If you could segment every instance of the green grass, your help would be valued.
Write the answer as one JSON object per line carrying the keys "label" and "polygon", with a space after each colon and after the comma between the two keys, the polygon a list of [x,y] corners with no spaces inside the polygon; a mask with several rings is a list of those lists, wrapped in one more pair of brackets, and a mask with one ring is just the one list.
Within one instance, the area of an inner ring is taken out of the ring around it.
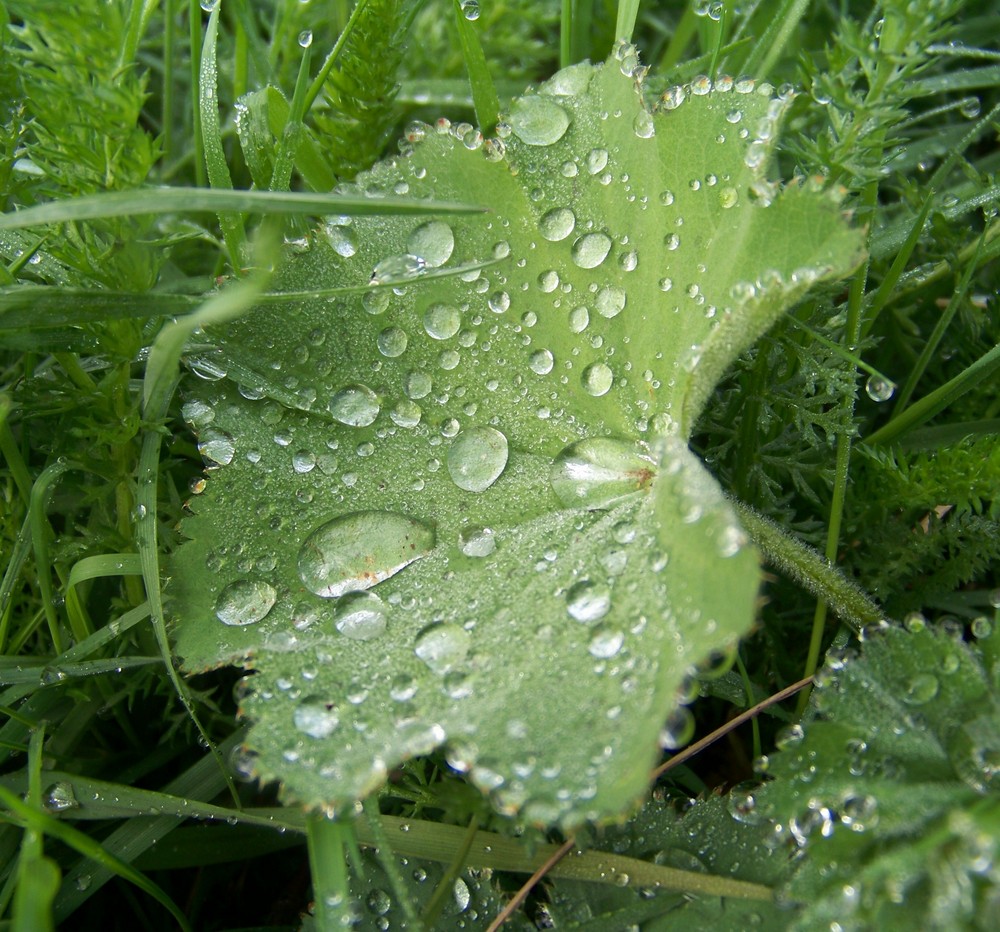
{"label": "green grass", "polygon": [[[729,368],[699,418],[690,444],[731,499],[768,564],[755,630],[697,676],[680,730],[700,739],[746,708],[819,669],[824,684],[846,663],[860,681],[919,694],[917,659],[951,657],[942,644],[968,642],[960,661],[976,689],[940,692],[905,728],[954,748],[1000,754],[994,629],[1000,624],[1000,425],[998,287],[1000,50],[982,44],[1000,33],[1000,13],[987,0],[719,4],[481,0],[478,19],[456,0],[223,1],[212,14],[180,0],[5,0],[0,6],[0,787],[0,929],[176,929],[287,929],[314,903],[307,927],[405,927],[486,929],[507,898],[565,840],[557,830],[501,813],[437,751],[404,762],[348,821],[278,806],[276,788],[240,779],[254,769],[236,713],[249,687],[228,667],[184,679],[171,649],[168,561],[183,539],[179,526],[205,481],[202,455],[183,413],[203,380],[220,377],[212,330],[265,301],[296,314],[298,299],[271,295],[271,283],[323,215],[471,212],[485,205],[355,197],[336,188],[398,150],[414,121],[479,124],[489,138],[513,96],[578,60],[603,61],[629,33],[639,49],[650,97],[701,73],[749,75],[797,90],[778,147],[774,177],[823,176],[865,233],[868,258],[850,279],[813,289]],[[769,823],[817,812],[794,788],[795,733],[782,732],[805,708],[805,693],[657,779],[642,813],[621,827],[582,826],[575,839],[585,854],[564,859],[509,922],[527,929],[550,914],[562,929],[590,919],[606,928],[747,928],[754,909],[773,928],[789,928],[805,913],[772,909],[772,890],[801,902],[829,895],[808,871],[835,856],[785,835],[768,842]],[[961,765],[939,774],[930,751],[903,773],[912,784],[939,778],[950,788],[945,810],[899,796],[928,815],[908,836],[937,871],[926,884],[911,881],[924,867],[882,852],[840,853],[875,905],[863,915],[893,923],[892,882],[940,928],[976,928],[1000,890],[995,778],[979,786]],[[778,761],[763,821],[734,820],[761,752]],[[917,641],[879,653],[878,618],[903,622]],[[815,703],[804,717],[806,740],[832,754],[815,719]],[[838,823],[830,845],[871,837]],[[897,723],[887,701],[871,725]],[[348,287],[317,296],[330,301],[359,291]],[[786,851],[803,850],[791,880]],[[688,797],[707,797],[685,815]]]}

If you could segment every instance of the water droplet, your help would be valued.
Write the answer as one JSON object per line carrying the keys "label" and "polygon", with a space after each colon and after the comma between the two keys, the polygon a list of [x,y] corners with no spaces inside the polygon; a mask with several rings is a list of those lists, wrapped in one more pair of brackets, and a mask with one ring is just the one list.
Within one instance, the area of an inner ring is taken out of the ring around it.
{"label": "water droplet", "polygon": [[874,402],[881,403],[887,401],[892,397],[896,386],[890,381],[876,375],[872,375],[867,380],[865,386],[866,393]]}
{"label": "water droplet", "polygon": [[432,381],[430,376],[425,372],[418,370],[414,370],[407,374],[404,385],[404,389],[408,397],[412,400],[419,400],[427,396],[430,392],[432,388]]}
{"label": "water droplet", "polygon": [[601,148],[594,148],[588,154],[586,160],[587,170],[591,175],[595,175],[603,171],[607,165],[609,157],[608,151]]}
{"label": "water droplet", "polygon": [[593,363],[583,371],[581,380],[583,388],[589,394],[596,397],[604,396],[611,389],[614,379],[612,371],[605,363]]}
{"label": "water droplet", "polygon": [[472,492],[481,492],[493,485],[505,469],[508,459],[508,441],[504,434],[494,428],[478,427],[464,431],[457,436],[449,448],[447,456],[447,467],[452,479],[459,488]]}
{"label": "water droplet", "polygon": [[923,705],[930,701],[938,694],[939,684],[937,677],[929,673],[921,673],[910,678],[905,685],[902,700],[909,705]]}
{"label": "water droplet", "polygon": [[619,630],[605,626],[599,626],[594,632],[588,645],[588,650],[591,655],[599,659],[609,659],[619,653],[624,643],[624,634]]}
{"label": "water droplet", "polygon": [[366,386],[361,384],[355,384],[346,386],[334,394],[329,403],[329,411],[336,420],[348,426],[361,427],[370,425],[379,414],[380,406],[378,398],[374,392]]}
{"label": "water droplet", "polygon": [[44,805],[47,810],[54,812],[59,812],[71,809],[78,808],[80,804],[76,797],[72,783],[61,781],[49,787],[44,796]]}
{"label": "water droplet", "polygon": [[474,21],[478,19],[480,15],[480,6],[478,0],[461,0],[460,7],[461,11],[466,19],[470,21]]}
{"label": "water droplet", "polygon": [[260,621],[269,613],[275,603],[277,596],[276,590],[270,584],[258,579],[241,579],[230,584],[221,591],[216,601],[216,615],[225,625],[236,626],[249,625]]}
{"label": "water droplet", "polygon": [[959,113],[964,117],[971,119],[978,117],[981,111],[981,103],[979,98],[975,96],[971,96],[964,99],[959,106]]}
{"label": "water droplet", "polygon": [[618,315],[625,307],[627,300],[625,289],[617,285],[609,285],[600,289],[595,298],[595,307],[599,314],[606,318],[612,318]]}
{"label": "water droplet", "polygon": [[459,310],[452,306],[440,303],[436,303],[429,306],[424,314],[424,326],[428,335],[437,340],[444,340],[456,335],[461,326],[461,314]]}
{"label": "water droplet", "polygon": [[365,293],[362,297],[362,304],[366,312],[374,316],[380,315],[386,311],[390,302],[390,296],[388,291],[374,291]]}
{"label": "water droplet", "polygon": [[683,706],[679,706],[668,717],[660,734],[659,738],[661,747],[668,750],[674,750],[688,743],[693,736],[695,728],[694,718],[689,709]]}
{"label": "water droplet", "polygon": [[443,266],[451,256],[454,250],[455,242],[453,230],[448,224],[442,221],[430,221],[419,226],[411,233],[407,241],[407,253],[423,261],[425,268],[437,268]]}
{"label": "water droplet", "polygon": [[387,257],[379,262],[373,270],[370,281],[373,285],[394,283],[408,280],[422,274],[426,268],[425,260],[421,257],[410,254],[401,254]]}
{"label": "water droplet", "polygon": [[298,36],[298,42],[299,46],[305,49],[310,47],[313,41],[313,34],[311,30],[302,30]]}
{"label": "water droplet", "polygon": [[611,249],[612,241],[608,235],[599,232],[586,234],[577,239],[571,248],[571,255],[574,262],[580,268],[589,269],[597,267],[604,261]]}
{"label": "water droplet", "polygon": [[301,732],[313,738],[325,738],[335,731],[339,723],[339,715],[335,704],[318,696],[309,696],[301,701],[296,707],[293,713],[293,721],[296,728]]}
{"label": "water droplet", "polygon": [[584,306],[580,306],[573,309],[569,315],[569,324],[570,330],[574,333],[581,333],[586,329],[589,323],[589,309]]}
{"label": "water droplet", "polygon": [[339,600],[334,615],[336,629],[345,636],[354,640],[369,640],[378,636],[386,629],[388,609],[384,602],[375,593],[365,592],[350,592]]}
{"label": "water droplet", "polygon": [[507,311],[510,305],[510,298],[507,292],[503,291],[499,291],[492,294],[488,300],[488,306],[491,311],[498,314]]}
{"label": "water droplet", "polygon": [[299,552],[298,569],[301,579],[309,590],[324,598],[340,596],[350,591],[365,590],[394,575],[406,566],[430,552],[435,543],[435,531],[431,525],[399,513],[376,511],[362,511],[343,515],[321,525],[306,538]]}
{"label": "water droplet", "polygon": [[514,133],[524,142],[530,145],[545,146],[552,145],[563,137],[570,125],[570,117],[564,108],[545,96],[530,95],[516,99],[511,107],[510,122]]}
{"label": "water droplet", "polygon": [[343,258],[349,258],[356,254],[357,244],[353,232],[347,227],[339,225],[330,224],[325,229],[326,238],[335,252]]}
{"label": "water droplet", "polygon": [[633,129],[637,137],[644,138],[652,138],[655,134],[655,128],[652,115],[647,110],[640,110],[636,116],[633,123]]}
{"label": "water droplet", "polygon": [[590,510],[606,509],[625,498],[648,487],[655,474],[654,463],[644,445],[607,437],[597,437],[579,441],[565,448],[554,460],[550,473],[550,482],[556,496],[562,504],[568,507],[580,507]]}
{"label": "water droplet", "polygon": [[739,198],[738,192],[734,187],[728,186],[720,188],[718,196],[720,205],[723,209],[729,209],[735,206],[738,202]]}
{"label": "water droplet", "polygon": [[542,349],[532,354],[529,360],[529,365],[533,372],[539,375],[546,375],[552,371],[554,364],[554,358],[552,352],[546,349]]}
{"label": "water droplet", "polygon": [[678,234],[674,233],[669,233],[664,238],[664,242],[665,248],[669,251],[674,251],[678,249],[680,244],[680,238]]}
{"label": "water droplet", "polygon": [[471,646],[471,636],[468,631],[456,624],[446,623],[438,623],[427,627],[418,635],[415,646],[415,653],[433,672],[442,675],[451,672],[465,661]]}
{"label": "water droplet", "polygon": [[571,209],[564,207],[551,209],[539,219],[539,231],[546,240],[557,242],[563,240],[573,232],[576,222],[575,214]]}
{"label": "water droplet", "polygon": [[389,358],[394,358],[399,356],[406,350],[408,343],[408,338],[405,332],[401,328],[395,327],[390,327],[381,331],[377,338],[377,345],[380,353]]}
{"label": "water droplet", "polygon": [[235,454],[235,441],[231,434],[224,431],[215,429],[209,429],[202,434],[197,448],[204,458],[207,466],[218,465],[228,465],[232,460]]}
{"label": "water droplet", "polygon": [[596,623],[610,611],[611,605],[611,593],[609,587],[603,583],[586,580],[581,580],[570,588],[566,594],[567,612],[576,620],[588,625]]}
{"label": "water droplet", "polygon": [[481,558],[489,556],[496,550],[496,544],[493,530],[487,527],[472,526],[464,529],[459,533],[458,540],[459,548],[466,557]]}

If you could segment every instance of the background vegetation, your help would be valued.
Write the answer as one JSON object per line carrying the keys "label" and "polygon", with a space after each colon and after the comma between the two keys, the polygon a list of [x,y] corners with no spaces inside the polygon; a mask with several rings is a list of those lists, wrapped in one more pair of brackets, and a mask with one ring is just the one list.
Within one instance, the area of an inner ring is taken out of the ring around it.
{"label": "background vegetation", "polygon": [[[223,0],[217,43],[217,100],[204,9],[178,0],[6,0],[0,9],[0,204],[6,213],[53,203],[51,222],[0,227],[0,683],[0,913],[10,928],[173,928],[182,914],[194,929],[295,928],[311,900],[368,928],[400,923],[486,928],[537,848],[563,839],[503,817],[434,754],[393,772],[387,792],[367,805],[361,841],[380,843],[381,859],[340,836],[326,851],[298,813],[274,808],[275,788],[242,783],[227,788],[223,770],[241,772],[233,670],[216,670],[183,683],[170,666],[154,555],[174,551],[185,501],[204,483],[202,454],[183,420],[173,369],[149,349],[190,335],[170,327],[257,262],[247,242],[282,235],[291,249],[320,209],[299,206],[277,215],[248,200],[221,214],[189,188],[327,192],[394,150],[412,120],[474,120],[486,86],[460,39],[459,25],[472,21],[502,102],[575,60],[604,60],[614,45],[619,4],[506,0],[457,5],[447,0],[372,0],[355,11],[346,0]],[[986,710],[975,748],[986,753],[985,783],[957,773],[976,795],[922,807],[947,826],[929,915],[940,928],[982,927],[998,901],[995,800],[1000,757],[995,650],[1000,556],[997,232],[1000,51],[981,42],[1000,33],[1000,15],[991,2],[944,0],[839,3],[761,0],[752,4],[642,3],[634,30],[651,94],[704,73],[748,74],[799,90],[779,148],[780,176],[821,175],[844,187],[855,222],[867,230],[870,259],[851,280],[813,293],[733,366],[700,420],[693,445],[728,493],[771,523],[747,524],[774,561],[756,631],[700,685],[694,712],[697,738],[816,669],[824,653],[850,640],[796,578],[779,540],[799,539],[825,554],[913,635],[976,645],[966,682],[984,685],[927,699],[957,721],[965,702]],[[760,920],[785,928],[825,880],[788,882],[785,845],[731,837],[743,796],[715,797],[753,779],[762,754],[796,750],[794,700],[659,778],[639,819],[580,841],[610,854],[535,890],[519,918],[522,927],[669,927],[669,908],[647,889],[616,887],[613,854],[780,887],[790,908],[761,907]],[[913,687],[921,647],[891,641],[859,660],[857,678],[897,695]],[[892,916],[892,882],[917,903],[911,880],[923,867],[882,858],[894,837],[931,838],[927,825],[891,829],[883,818],[877,891],[862,916]],[[525,843],[488,874],[463,872],[462,839],[469,824]],[[676,922],[720,928],[711,893]],[[111,210],[78,199],[103,192],[138,192]],[[896,753],[915,782],[932,764]],[[697,856],[677,840],[697,828],[705,840]],[[710,798],[685,823],[680,800]],[[936,735],[926,708],[909,731]],[[953,652],[934,639],[933,663]],[[752,921],[731,907],[733,928]],[[195,330],[186,358],[200,359]],[[349,882],[357,905],[341,907]],[[160,184],[186,189],[164,199]]]}

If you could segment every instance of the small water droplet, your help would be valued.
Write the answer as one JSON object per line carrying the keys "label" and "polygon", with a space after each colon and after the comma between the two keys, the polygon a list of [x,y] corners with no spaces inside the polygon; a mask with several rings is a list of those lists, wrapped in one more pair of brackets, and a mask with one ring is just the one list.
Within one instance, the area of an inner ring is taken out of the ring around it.
{"label": "small water droplet", "polygon": [[227,585],[220,593],[216,602],[216,615],[225,625],[236,626],[249,625],[260,621],[270,612],[277,598],[276,589],[262,580],[242,579]]}
{"label": "small water droplet", "polygon": [[573,309],[569,315],[569,327],[572,333],[581,333],[586,329],[589,323],[589,309],[584,306],[580,306]]}
{"label": "small water droplet", "polygon": [[724,209],[729,209],[735,206],[738,202],[739,198],[738,192],[735,187],[726,186],[719,189],[718,195],[720,206]]}
{"label": "small water droplet", "polygon": [[232,435],[224,431],[212,428],[202,434],[198,444],[198,448],[208,466],[216,465],[223,466],[232,462],[235,454],[235,441]]}
{"label": "small water droplet", "polygon": [[602,625],[595,630],[588,645],[588,652],[597,659],[610,659],[619,653],[624,643],[624,634],[616,629]]}
{"label": "small water droplet", "polygon": [[652,115],[647,111],[643,109],[636,116],[633,123],[633,129],[637,137],[644,138],[652,138],[655,134],[655,128]]}
{"label": "small water droplet", "polygon": [[506,467],[508,458],[508,441],[504,434],[491,427],[478,427],[464,431],[457,436],[449,448],[447,456],[447,465],[450,476],[457,486],[465,491],[482,492],[494,484]]}
{"label": "small water droplet", "polygon": [[905,685],[902,700],[909,705],[923,705],[930,701],[937,695],[939,688],[939,681],[935,675],[928,673],[920,673],[910,678]]}
{"label": "small water droplet", "polygon": [[584,390],[589,394],[596,397],[604,396],[611,389],[614,379],[612,371],[606,364],[597,362],[590,365],[583,370],[581,381]]}
{"label": "small water droplet", "polygon": [[591,175],[595,175],[603,171],[607,165],[609,157],[608,150],[601,148],[594,148],[588,154],[586,160],[587,170]]}
{"label": "small water droplet", "polygon": [[874,402],[881,403],[887,401],[892,397],[896,386],[891,382],[877,375],[872,375],[867,380],[865,386],[866,393]]}
{"label": "small water droplet", "polygon": [[44,807],[51,812],[59,812],[80,807],[80,804],[76,797],[72,783],[65,781],[60,781],[48,788],[44,795]]}
{"label": "small water droplet", "polygon": [[595,296],[595,307],[599,314],[607,319],[615,317],[625,308],[627,301],[626,289],[618,285],[609,285],[600,289]]}
{"label": "small water droplet", "polygon": [[460,9],[466,20],[471,21],[476,21],[480,16],[480,6],[478,0],[461,0]]}
{"label": "small water droplet", "polygon": [[448,623],[437,623],[426,628],[418,635],[414,649],[417,656],[435,673],[443,675],[454,670],[464,662],[471,647],[472,638],[468,631],[456,624]]}
{"label": "small water droplet", "polygon": [[408,280],[423,274],[426,268],[425,260],[421,257],[410,254],[391,255],[379,262],[373,270],[370,281],[373,285],[394,283]]}
{"label": "small water droplet", "polygon": [[361,511],[340,516],[321,525],[307,537],[299,551],[298,564],[299,575],[309,590],[324,598],[340,596],[350,591],[365,590],[394,575],[406,566],[430,552],[435,543],[435,533],[432,525],[402,514],[379,511]]}
{"label": "small water droplet", "polygon": [[356,254],[357,244],[354,233],[346,226],[330,224],[325,229],[326,238],[335,252],[343,258],[349,258]]}
{"label": "small water droplet", "polygon": [[310,47],[313,41],[313,32],[310,30],[302,30],[298,36],[298,42],[299,46],[305,49]]}

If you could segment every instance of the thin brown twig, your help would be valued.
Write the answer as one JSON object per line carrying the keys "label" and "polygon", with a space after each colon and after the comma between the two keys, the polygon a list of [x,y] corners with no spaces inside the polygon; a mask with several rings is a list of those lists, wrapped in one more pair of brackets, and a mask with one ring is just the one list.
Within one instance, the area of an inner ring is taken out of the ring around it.
{"label": "thin brown twig", "polygon": [[536,884],[564,857],[575,847],[575,839],[571,837],[544,862],[521,887],[488,927],[487,932],[496,932],[522,903]]}
{"label": "thin brown twig", "polygon": [[672,757],[653,772],[652,778],[656,779],[672,768],[681,764],[736,728],[757,715],[766,708],[787,699],[812,683],[814,677],[810,676],[794,683],[748,709],[697,742]]}

